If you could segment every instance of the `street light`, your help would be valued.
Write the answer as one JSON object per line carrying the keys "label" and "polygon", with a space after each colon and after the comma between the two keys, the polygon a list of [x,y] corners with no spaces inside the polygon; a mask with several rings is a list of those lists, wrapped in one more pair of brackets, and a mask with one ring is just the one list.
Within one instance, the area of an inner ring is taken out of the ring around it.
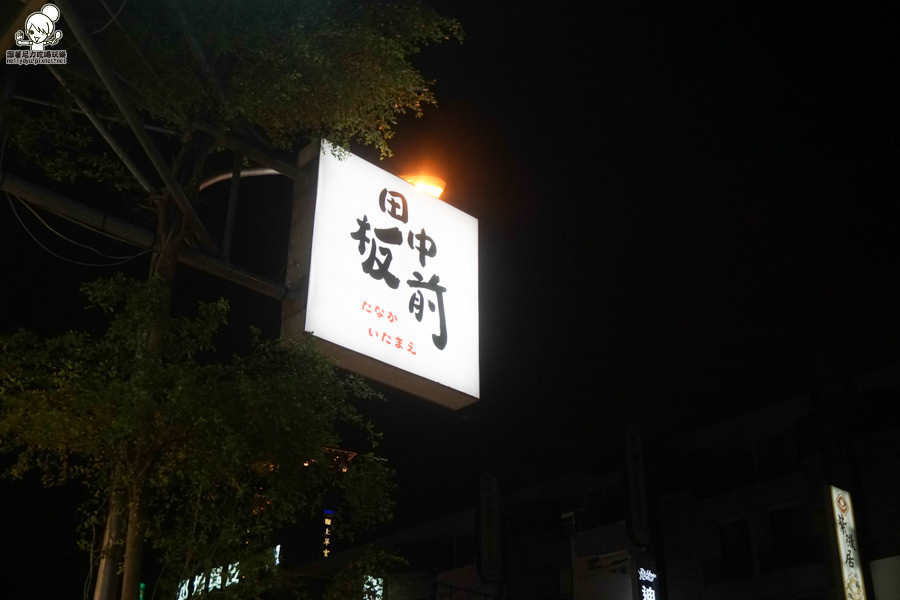
{"label": "street light", "polygon": [[417,188],[439,199],[446,185],[446,181],[436,176],[426,175],[400,175],[401,178],[412,184]]}

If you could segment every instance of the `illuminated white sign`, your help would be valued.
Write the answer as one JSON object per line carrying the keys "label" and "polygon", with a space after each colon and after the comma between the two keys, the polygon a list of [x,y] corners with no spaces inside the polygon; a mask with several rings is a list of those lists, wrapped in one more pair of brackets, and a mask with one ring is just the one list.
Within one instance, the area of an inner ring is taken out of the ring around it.
{"label": "illuminated white sign", "polygon": [[659,591],[657,580],[658,576],[653,570],[646,568],[638,568],[637,572],[638,580],[640,587],[640,596],[641,600],[661,600],[661,595]]}
{"label": "illuminated white sign", "polygon": [[850,495],[847,491],[831,486],[830,493],[835,525],[844,591],[844,597],[848,600],[865,600],[865,589],[860,561],[857,534]]}
{"label": "illuminated white sign", "polygon": [[193,580],[187,579],[181,582],[177,596],[177,600],[186,600],[192,596],[201,594],[208,591],[210,592],[240,582],[239,562],[234,562],[226,567],[217,567],[211,570],[209,574],[202,574],[194,576]]}
{"label": "illuminated white sign", "polygon": [[[177,593],[176,600],[183,600],[216,590],[221,590],[233,584],[239,583],[241,579],[240,570],[240,563],[236,561],[224,567],[217,567],[212,569],[207,573],[196,575],[191,579],[186,579],[181,582]],[[280,554],[281,546],[277,545],[273,550],[273,564],[277,566],[280,562]]]}
{"label": "illuminated white sign", "polygon": [[[411,184],[351,154],[337,158],[325,142],[320,160],[305,329],[325,341],[470,396],[470,402],[479,397],[478,253],[478,220],[419,190]],[[373,377],[391,384],[391,377]]]}

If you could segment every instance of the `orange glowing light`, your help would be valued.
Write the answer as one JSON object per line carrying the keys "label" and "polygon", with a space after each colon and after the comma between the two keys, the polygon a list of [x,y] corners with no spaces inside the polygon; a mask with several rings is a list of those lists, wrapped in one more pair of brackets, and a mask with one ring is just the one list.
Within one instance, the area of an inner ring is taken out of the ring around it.
{"label": "orange glowing light", "polygon": [[401,175],[400,177],[413,185],[417,188],[439,199],[446,185],[446,181],[436,176],[426,175]]}

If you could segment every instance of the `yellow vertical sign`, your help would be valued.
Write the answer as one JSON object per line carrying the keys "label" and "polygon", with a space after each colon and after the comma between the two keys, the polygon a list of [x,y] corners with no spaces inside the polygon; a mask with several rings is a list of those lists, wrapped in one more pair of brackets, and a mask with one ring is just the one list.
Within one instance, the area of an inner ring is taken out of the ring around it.
{"label": "yellow vertical sign", "polygon": [[324,528],[323,551],[323,556],[327,558],[331,553],[331,531],[333,523],[334,514],[332,510],[328,509],[324,509]]}

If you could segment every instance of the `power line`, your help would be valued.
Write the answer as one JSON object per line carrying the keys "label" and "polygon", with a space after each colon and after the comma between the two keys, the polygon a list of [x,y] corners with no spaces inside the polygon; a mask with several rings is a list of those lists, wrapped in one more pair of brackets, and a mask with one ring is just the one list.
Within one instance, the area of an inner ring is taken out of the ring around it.
{"label": "power line", "polygon": [[103,264],[80,261],[63,256],[53,251],[40,241],[28,227],[22,219],[16,209],[10,194],[6,193],[9,204],[15,218],[33,241],[46,252],[58,259],[81,266],[103,268],[118,266],[124,264],[148,253],[149,249],[130,256],[114,256],[106,254],[94,248],[71,239],[62,234],[54,229],[48,224],[25,202],[21,198],[17,198],[46,228],[59,237],[75,245],[88,249],[105,258],[115,259],[115,262]]}
{"label": "power line", "polygon": [[128,0],[124,0],[117,11],[113,13],[106,3],[100,0],[100,2],[106,10],[110,17],[106,24],[90,33],[94,35],[101,33],[106,29],[114,22],[118,22],[118,17],[124,8]]}

